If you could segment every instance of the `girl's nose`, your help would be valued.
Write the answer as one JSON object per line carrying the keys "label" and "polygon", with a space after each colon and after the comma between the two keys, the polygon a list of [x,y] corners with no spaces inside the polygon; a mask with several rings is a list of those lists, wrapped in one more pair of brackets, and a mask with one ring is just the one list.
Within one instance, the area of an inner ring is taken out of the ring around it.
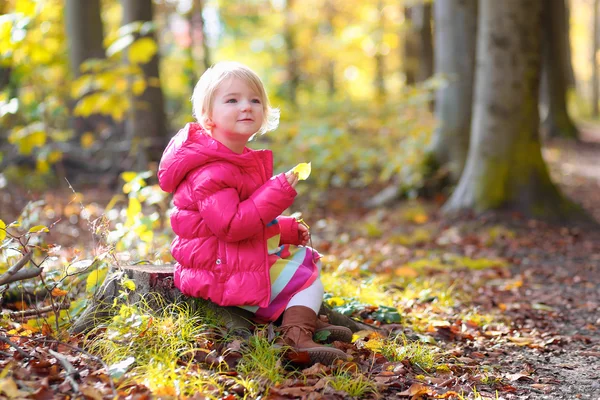
{"label": "girl's nose", "polygon": [[251,109],[251,106],[249,101],[242,101],[241,104],[241,108],[243,111],[247,111],[247,110]]}

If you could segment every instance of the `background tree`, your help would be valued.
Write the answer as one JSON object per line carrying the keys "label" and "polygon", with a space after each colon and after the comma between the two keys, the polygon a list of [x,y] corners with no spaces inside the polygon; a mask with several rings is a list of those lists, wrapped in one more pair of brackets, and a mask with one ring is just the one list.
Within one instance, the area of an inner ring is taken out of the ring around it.
{"label": "background tree", "polygon": [[405,79],[407,84],[412,84],[423,81],[432,76],[434,67],[433,41],[431,25],[432,11],[432,2],[423,2],[425,3],[412,4],[404,7],[405,21],[406,26],[404,60]]}
{"label": "background tree", "polygon": [[[138,168],[145,168],[147,161],[158,161],[167,142],[167,132],[163,93],[160,85],[159,68],[159,53],[157,52],[150,61],[142,66],[144,76],[147,86],[144,92],[140,96],[135,96],[132,117],[128,122],[130,127],[130,134],[134,141],[131,146],[140,148],[140,151],[134,153],[138,155]],[[152,0],[122,0],[123,10],[122,24],[126,25],[137,21],[144,22],[153,22],[153,9]],[[141,33],[138,38],[150,38],[156,42],[155,35],[151,32]]]}
{"label": "background tree", "polygon": [[599,14],[600,0],[594,0],[593,7],[593,19],[592,24],[593,28],[592,51],[592,101],[592,117],[598,118],[600,115],[598,102],[599,102],[599,83],[598,60],[597,62],[600,38],[599,37],[600,34],[599,29]]}
{"label": "background tree", "polygon": [[296,21],[297,17],[294,10],[295,0],[286,0],[284,13],[285,17],[284,35],[287,55],[287,82],[289,99],[292,106],[297,107],[298,103],[297,98],[297,91],[300,80],[299,63],[299,53],[296,44]]}
{"label": "background tree", "polygon": [[433,171],[443,168],[448,171],[451,182],[458,182],[468,155],[474,80],[477,22],[477,0],[445,0],[434,2],[435,34],[435,73],[444,76],[447,80],[447,84],[436,92],[435,114],[439,124],[438,128],[434,131],[428,157]]}
{"label": "background tree", "polygon": [[507,0],[500,2],[493,0],[482,0],[479,5],[477,61],[473,120],[469,153],[466,166],[456,189],[443,209],[448,212],[466,209],[478,212],[502,209],[516,210],[528,215],[545,218],[565,218],[574,214],[576,209],[562,195],[550,179],[546,165],[542,157],[539,135],[539,114],[538,110],[541,46],[542,1]]}
{"label": "background tree", "polygon": [[568,32],[564,33],[568,28],[565,17],[566,11],[565,0],[555,0],[547,3],[543,13],[543,42],[542,46],[543,56],[542,79],[542,96],[543,110],[542,125],[548,137],[578,138],[578,131],[567,110],[567,91],[569,84],[569,74],[568,67],[570,63],[566,60],[569,56],[568,45]]}
{"label": "background tree", "polygon": [[[101,17],[101,7],[100,0],[92,0],[84,2],[76,0],[67,0],[65,5],[66,17],[67,37],[69,44],[69,58],[72,75],[76,78],[81,76],[81,66],[86,60],[95,59],[105,59],[105,50],[103,44],[104,34],[103,25]],[[82,117],[76,117],[72,120],[74,128],[78,137],[89,131],[95,131],[95,125],[101,116],[96,115],[92,115],[86,118]],[[75,102],[80,99],[74,99]]]}

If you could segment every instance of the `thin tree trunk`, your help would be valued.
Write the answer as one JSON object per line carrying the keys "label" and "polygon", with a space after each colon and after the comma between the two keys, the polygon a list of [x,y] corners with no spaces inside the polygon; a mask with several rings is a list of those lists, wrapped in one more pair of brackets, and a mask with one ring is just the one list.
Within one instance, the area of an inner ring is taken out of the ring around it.
{"label": "thin tree trunk", "polygon": [[444,207],[445,212],[468,210],[479,212],[502,209],[520,212],[531,217],[566,220],[574,215],[581,215],[581,210],[565,199],[551,180],[541,153],[538,104],[541,56],[541,26],[542,2],[538,0],[481,0],[478,24],[477,61],[471,142],[466,166],[456,189]]}
{"label": "thin tree trunk", "polygon": [[564,18],[562,21],[563,27],[559,30],[563,33],[562,38],[563,44],[566,50],[566,56],[564,60],[566,65],[565,70],[567,75],[566,79],[568,88],[570,89],[576,87],[576,80],[573,66],[572,57],[572,49],[570,35],[570,18],[571,14],[569,0],[564,0]]}
{"label": "thin tree trunk", "polygon": [[[139,96],[135,98],[133,118],[130,122],[135,145],[141,146],[141,150],[137,152],[138,156],[135,168],[140,169],[147,168],[147,161],[159,161],[168,139],[167,137],[166,118],[164,110],[164,102],[163,93],[160,85],[159,66],[159,53],[157,52],[150,61],[142,66],[147,85],[146,90]],[[123,8],[123,25],[138,21],[147,22],[153,20],[153,7],[152,0],[122,0]],[[156,40],[154,33],[149,33],[144,36]]]}
{"label": "thin tree trunk", "polygon": [[597,119],[600,115],[598,101],[599,103],[599,86],[598,65],[597,58],[599,47],[599,20],[598,22],[600,1],[598,0],[594,0],[593,9],[593,37],[592,41],[593,45],[592,54],[592,116]]}
{"label": "thin tree trunk", "polygon": [[100,0],[87,0],[84,2],[80,0],[66,0],[66,21],[69,45],[69,52],[71,69],[75,77],[79,77],[81,74],[80,68],[82,63],[87,60],[93,58],[105,58],[105,51],[103,45],[103,27],[101,17],[101,9]]}
{"label": "thin tree trunk", "polygon": [[434,10],[436,31],[435,64],[435,72],[447,77],[449,83],[437,92],[435,114],[440,126],[434,131],[428,157],[432,168],[432,172],[437,172],[441,168],[447,169],[450,176],[450,181],[454,183],[458,182],[466,161],[469,145],[474,78],[477,24],[477,0],[446,0],[434,2]]}
{"label": "thin tree trunk", "polygon": [[567,112],[567,80],[568,76],[567,65],[568,50],[564,38],[565,34],[562,30],[567,29],[564,23],[565,13],[565,0],[556,0],[548,2],[543,12],[543,38],[542,99],[544,106],[543,129],[548,137],[559,137],[575,139],[578,137],[578,130]]}
{"label": "thin tree trunk", "polygon": [[[332,0],[327,0],[325,6],[325,31],[327,35],[329,40],[335,40],[335,34],[333,21],[336,11]],[[328,95],[329,98],[334,98],[336,91],[335,62],[332,58],[326,61],[325,69],[326,77],[327,77]]]}
{"label": "thin tree trunk", "polygon": [[404,10],[407,27],[405,37],[405,49],[404,58],[405,78],[407,84],[413,84],[417,82],[421,82],[431,77],[433,73],[434,54],[433,53],[433,41],[431,25],[432,9],[432,5],[428,3],[426,4],[418,4],[407,7]]}
{"label": "thin tree trunk", "polygon": [[299,84],[298,51],[295,39],[295,27],[294,0],[286,0],[285,15],[285,29],[284,36],[286,45],[288,61],[287,64],[288,75],[287,80],[289,99],[293,107],[297,107],[297,92]]}
{"label": "thin tree trunk", "polygon": [[379,23],[375,30],[375,36],[376,50],[374,60],[375,58],[375,75],[374,84],[376,91],[377,101],[383,101],[386,97],[385,74],[385,62],[384,57],[381,51],[381,47],[383,43],[384,22],[383,9],[383,4],[382,0],[379,0],[377,4],[377,10],[379,17]]}
{"label": "thin tree trunk", "polygon": [[194,0],[194,15],[195,13],[194,26],[196,23],[200,26],[201,36],[201,43],[203,55],[202,60],[205,70],[209,68],[212,64],[210,47],[208,45],[206,24],[203,15],[205,0]]}

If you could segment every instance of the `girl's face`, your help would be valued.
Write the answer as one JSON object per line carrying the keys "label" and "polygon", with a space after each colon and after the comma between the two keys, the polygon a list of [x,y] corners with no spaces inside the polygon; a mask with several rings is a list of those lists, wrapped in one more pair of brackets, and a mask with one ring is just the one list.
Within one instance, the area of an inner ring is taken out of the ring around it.
{"label": "girl's face", "polygon": [[264,108],[259,95],[244,81],[235,77],[231,77],[222,82],[217,89],[214,96],[211,115],[206,123],[210,130],[213,137],[234,151],[241,153],[248,140],[261,128],[264,120]]}

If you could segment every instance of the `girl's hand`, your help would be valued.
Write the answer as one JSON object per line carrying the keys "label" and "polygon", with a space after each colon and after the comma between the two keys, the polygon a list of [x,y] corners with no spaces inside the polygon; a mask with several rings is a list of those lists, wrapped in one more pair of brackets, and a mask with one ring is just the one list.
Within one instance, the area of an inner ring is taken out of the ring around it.
{"label": "girl's hand", "polygon": [[305,225],[301,224],[298,225],[298,229],[299,241],[301,246],[305,246],[308,244],[310,236],[309,230]]}
{"label": "girl's hand", "polygon": [[289,184],[293,187],[295,187],[298,182],[298,174],[293,172],[292,170],[289,171],[284,174]]}

